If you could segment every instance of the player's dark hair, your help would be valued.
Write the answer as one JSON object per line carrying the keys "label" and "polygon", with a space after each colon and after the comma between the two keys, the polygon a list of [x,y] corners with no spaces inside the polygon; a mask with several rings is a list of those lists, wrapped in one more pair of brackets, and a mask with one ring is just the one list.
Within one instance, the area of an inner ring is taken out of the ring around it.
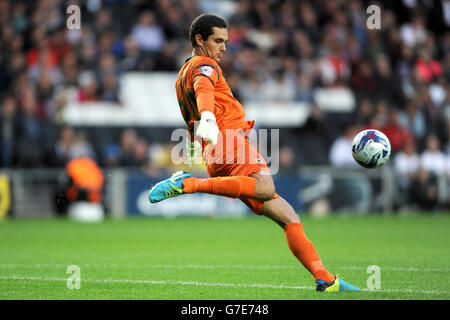
{"label": "player's dark hair", "polygon": [[226,22],[221,18],[215,15],[211,14],[203,14],[195,18],[190,27],[189,32],[189,36],[192,46],[196,47],[197,45],[195,41],[195,36],[199,33],[205,42],[209,36],[213,34],[213,27],[226,28]]}

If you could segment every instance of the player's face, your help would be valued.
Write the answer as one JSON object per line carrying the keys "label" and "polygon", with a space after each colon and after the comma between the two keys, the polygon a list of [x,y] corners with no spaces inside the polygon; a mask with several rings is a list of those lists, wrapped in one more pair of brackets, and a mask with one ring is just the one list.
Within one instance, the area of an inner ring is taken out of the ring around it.
{"label": "player's face", "polygon": [[228,33],[226,28],[213,27],[213,34],[209,36],[206,41],[202,41],[203,48],[205,52],[206,56],[210,57],[219,63],[222,57],[226,50],[226,44],[228,41]]}

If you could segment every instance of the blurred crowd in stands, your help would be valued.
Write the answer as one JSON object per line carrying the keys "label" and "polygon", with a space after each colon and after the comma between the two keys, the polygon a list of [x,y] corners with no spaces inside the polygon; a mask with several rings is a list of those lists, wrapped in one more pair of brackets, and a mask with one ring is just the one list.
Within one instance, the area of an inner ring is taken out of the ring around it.
{"label": "blurred crowd in stands", "polygon": [[[329,164],[340,167],[356,167],[349,151],[351,141],[356,132],[369,127],[382,130],[391,140],[393,154],[389,165],[394,167],[399,177],[400,189],[426,207],[432,207],[436,196],[435,186],[440,175],[450,176],[450,12],[448,1],[436,0],[365,1],[361,0],[229,0],[225,10],[222,1],[180,0],[97,0],[75,1],[53,0],[0,0],[0,166],[5,167],[63,166],[68,160],[83,155],[92,157],[103,166],[133,166],[155,170],[154,163],[163,163],[165,143],[134,128],[116,129],[100,144],[88,129],[71,127],[63,121],[62,115],[67,101],[90,102],[102,101],[120,104],[118,93],[121,74],[132,71],[178,71],[192,51],[187,37],[190,23],[207,8],[214,8],[227,19],[229,38],[226,54],[221,65],[235,97],[242,103],[264,101],[296,101],[311,104],[311,116],[303,127],[281,130],[280,170],[295,170],[300,165]],[[347,87],[353,91],[357,102],[356,111],[351,114],[327,114],[315,105],[313,90],[319,87]],[[75,4],[81,8],[82,29],[67,30],[67,6]],[[366,23],[369,14],[365,11],[371,3],[381,7],[381,30],[368,30]]]}

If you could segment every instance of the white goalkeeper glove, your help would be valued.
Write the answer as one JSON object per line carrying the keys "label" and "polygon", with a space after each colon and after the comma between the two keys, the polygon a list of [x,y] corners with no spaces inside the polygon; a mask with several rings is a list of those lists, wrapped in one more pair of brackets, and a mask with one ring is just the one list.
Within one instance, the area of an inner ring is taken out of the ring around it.
{"label": "white goalkeeper glove", "polygon": [[216,144],[218,139],[219,129],[216,123],[216,119],[213,113],[208,111],[204,111],[203,113],[202,111],[200,122],[198,126],[196,131],[196,135],[215,145]]}

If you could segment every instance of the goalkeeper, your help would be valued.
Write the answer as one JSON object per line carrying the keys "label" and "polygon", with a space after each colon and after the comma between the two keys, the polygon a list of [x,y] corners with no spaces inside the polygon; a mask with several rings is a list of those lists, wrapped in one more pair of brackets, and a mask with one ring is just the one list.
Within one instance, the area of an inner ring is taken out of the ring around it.
{"label": "goalkeeper", "polygon": [[225,21],[215,15],[203,14],[196,18],[190,26],[189,36],[193,49],[192,55],[180,70],[176,82],[176,89],[179,106],[191,137],[191,145],[199,144],[194,137],[202,138],[203,155],[210,178],[200,179],[181,171],[175,173],[169,178],[156,184],[150,191],[149,196],[150,202],[155,203],[178,195],[199,192],[241,199],[255,214],[267,216],[283,228],[288,245],[294,255],[315,278],[317,291],[359,291],[359,289],[329,273],[325,268],[313,244],[306,236],[299,217],[289,203],[276,193],[270,171],[264,160],[248,141],[247,137],[253,126],[253,121],[244,121],[245,113],[243,107],[233,96],[218,64],[225,53],[228,34]]}

